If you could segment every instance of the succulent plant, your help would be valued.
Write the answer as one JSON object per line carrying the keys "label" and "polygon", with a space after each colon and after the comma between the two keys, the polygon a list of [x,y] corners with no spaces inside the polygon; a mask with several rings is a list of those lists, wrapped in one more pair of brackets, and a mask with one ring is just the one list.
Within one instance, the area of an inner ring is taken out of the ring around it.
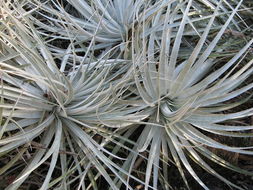
{"label": "succulent plant", "polygon": [[[43,37],[53,53],[70,54],[74,51],[78,54],[88,47],[92,46],[94,52],[95,50],[97,55],[91,58],[98,59],[100,53],[102,57],[108,51],[113,52],[114,57],[123,54],[124,58],[128,58],[131,51],[132,31],[140,30],[140,27],[144,21],[146,26],[153,25],[140,36],[146,37],[155,33],[157,39],[161,38],[161,34],[164,28],[171,29],[171,36],[174,38],[180,25],[184,15],[184,11],[187,1],[172,0],[111,0],[107,1],[103,0],[97,0],[93,1],[87,0],[80,0],[76,1],[70,0],[54,1],[56,0],[44,1],[37,0],[33,1],[27,0],[13,3],[18,17],[27,17],[33,22],[37,30]],[[215,0],[203,0],[199,1],[193,1],[188,15],[192,18],[185,22],[189,22],[183,34],[185,36],[199,36],[203,31],[212,11],[213,11],[219,2]],[[231,4],[226,2],[220,6],[219,15],[219,19],[215,20],[212,29],[219,29],[226,20],[225,12],[231,12]],[[175,16],[173,22],[169,23],[164,22],[166,11],[169,5],[170,10],[174,11],[173,15]],[[231,29],[241,30],[239,23],[243,20],[232,18],[232,24],[228,27]]]}
{"label": "succulent plant", "polygon": [[[169,171],[171,162],[177,167],[187,187],[191,188],[185,173],[187,172],[205,189],[209,189],[196,171],[197,165],[230,186],[241,189],[220,174],[208,163],[207,159],[228,169],[249,175],[253,173],[240,169],[211,150],[219,149],[240,154],[252,155],[251,147],[230,145],[219,142],[213,135],[234,139],[252,137],[248,131],[253,129],[253,125],[238,125],[235,121],[252,116],[253,108],[244,107],[252,98],[246,93],[253,88],[252,82],[246,82],[252,75],[253,70],[252,47],[253,40],[241,35],[242,28],[248,27],[239,14],[243,1],[189,0],[133,0],[94,0],[38,1],[25,0],[16,2],[6,1],[0,6],[2,14],[0,18],[0,70],[1,85],[0,94],[0,158],[15,154],[8,164],[0,169],[0,175],[5,175],[7,170],[15,168],[24,158],[22,173],[5,189],[12,190],[20,188],[24,182],[48,161],[50,161],[39,189],[111,189],[116,190],[124,188],[132,190],[135,183],[143,185],[144,189],[171,189],[169,182]],[[235,42],[225,39],[225,35],[228,31],[242,38]],[[135,175],[142,170],[138,168],[139,160],[144,160],[144,180]],[[238,51],[228,52],[234,44],[242,46]],[[65,43],[65,48],[58,44],[61,40]],[[104,180],[103,187],[99,186],[100,180]]]}
{"label": "succulent plant", "polygon": [[[65,67],[58,68],[53,57],[44,44],[37,32],[29,22],[24,25],[18,20],[7,14],[8,18],[2,22],[1,35],[1,55],[0,59],[1,75],[1,100],[0,155],[1,157],[6,156],[12,151],[19,150],[20,154],[6,166],[0,169],[0,173],[4,175],[5,170],[13,167],[16,163],[25,153],[30,154],[29,158],[29,162],[14,182],[5,189],[18,189],[31,173],[50,159],[50,165],[47,172],[40,189],[48,189],[56,184],[55,188],[64,189],[70,189],[73,182],[79,181],[79,188],[84,189],[87,184],[83,179],[88,175],[91,183],[98,173],[110,183],[113,189],[117,189],[112,180],[106,168],[117,175],[118,170],[123,171],[119,166],[112,161],[112,158],[123,159],[118,156],[110,152],[104,147],[106,144],[114,126],[111,124],[109,129],[102,123],[111,121],[110,115],[116,107],[124,107],[124,105],[118,103],[113,96],[112,86],[116,84],[129,65],[122,63],[120,69],[116,69],[117,65],[106,65],[106,56],[103,64],[98,62],[83,66],[75,67],[65,72]],[[52,177],[57,164],[60,168],[60,174],[58,178]],[[89,186],[96,188],[94,183]],[[108,159],[108,155],[112,157]]]}
{"label": "succulent plant", "polygon": [[[189,189],[190,187],[185,176],[185,168],[198,183],[205,189],[209,189],[197,174],[194,167],[189,160],[193,161],[202,168],[230,186],[241,189],[218,173],[208,164],[207,159],[229,169],[249,175],[253,173],[238,168],[211,151],[211,149],[220,149],[241,154],[252,155],[251,147],[239,147],[223,144],[212,136],[217,135],[229,138],[243,138],[252,137],[252,133],[244,133],[248,130],[252,130],[253,125],[238,125],[235,120],[252,116],[253,108],[248,108],[241,110],[240,106],[250,100],[251,95],[240,97],[253,87],[253,83],[244,83],[252,74],[252,66],[253,62],[250,50],[253,40],[249,40],[242,49],[224,60],[210,55],[213,53],[220,54],[230,48],[227,41],[221,47],[220,42],[223,35],[240,6],[241,1],[228,17],[226,22],[210,41],[207,39],[221,4],[217,5],[195,47],[191,48],[189,57],[183,59],[179,51],[184,48],[183,37],[184,30],[187,24],[188,14],[193,2],[189,1],[185,9],[185,13],[175,39],[171,40],[171,30],[164,28],[158,48],[156,41],[156,35],[152,33],[146,38],[140,38],[140,33],[133,34],[132,48],[133,72],[132,79],[136,83],[128,85],[136,89],[128,92],[134,96],[139,97],[139,106],[150,115],[145,122],[147,123],[141,133],[137,138],[134,150],[137,152],[131,152],[124,165],[130,174],[135,170],[134,166],[139,158],[146,160],[145,181],[145,190],[151,188],[158,189],[159,180],[163,185],[163,189],[171,189],[168,183],[169,177],[168,173],[170,161],[175,164]],[[167,8],[165,23],[173,22],[173,11]],[[147,157],[142,156],[144,152],[148,153]],[[143,123],[139,123],[141,128],[143,127]],[[236,102],[230,102],[236,98]]]}

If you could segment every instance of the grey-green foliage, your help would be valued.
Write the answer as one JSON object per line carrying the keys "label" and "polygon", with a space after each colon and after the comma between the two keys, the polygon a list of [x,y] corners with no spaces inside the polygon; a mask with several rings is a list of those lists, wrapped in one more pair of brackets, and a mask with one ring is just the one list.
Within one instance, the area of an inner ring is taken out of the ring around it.
{"label": "grey-green foliage", "polygon": [[[44,1],[25,1],[17,6],[20,16],[24,15],[32,20],[43,37],[49,41],[60,40],[69,40],[85,48],[83,44],[88,43],[92,44],[94,50],[103,50],[102,52],[112,51],[111,48],[117,46],[113,51],[120,50],[120,52],[131,51],[131,47],[132,31],[137,30],[143,21],[153,25],[141,35],[147,36],[152,33],[157,33],[156,37],[160,39],[163,28],[172,29],[172,36],[174,36],[181,22],[187,1],[169,0],[108,0],[77,0],[57,1],[53,0],[42,2]],[[189,24],[184,32],[183,36],[193,36],[200,35],[206,24],[206,20],[210,17],[210,13],[214,10],[219,1],[202,0],[193,2],[189,14],[192,18],[188,20]],[[224,12],[231,12],[231,5],[226,1],[221,7],[219,11],[220,15],[219,20],[214,21],[213,29],[219,28],[226,19]],[[173,9],[173,22],[169,23],[164,23],[165,13],[169,3],[172,11]],[[236,19],[232,19],[233,24],[229,27],[240,30]],[[26,14],[27,9],[33,14]],[[71,51],[78,51],[76,48]],[[56,46],[59,46],[56,41]]]}
{"label": "grey-green foliage", "polygon": [[[61,72],[58,68],[52,56],[34,28],[27,20],[28,29],[17,20],[8,14],[8,18],[2,22],[1,39],[1,57],[0,61],[1,69],[1,112],[2,124],[0,130],[1,143],[0,153],[1,157],[9,155],[8,153],[18,148],[22,149],[22,152],[35,150],[28,164],[13,183],[9,185],[6,189],[17,189],[35,169],[41,166],[44,162],[50,158],[50,166],[43,183],[40,189],[47,189],[59,181],[58,188],[70,189],[73,182],[80,180],[80,187],[85,188],[85,183],[82,179],[89,175],[90,181],[93,181],[92,177],[97,172],[101,175],[111,184],[113,189],[117,189],[105,168],[107,168],[117,176],[118,171],[125,172],[110,159],[105,155],[109,155],[120,160],[124,159],[105,150],[107,137],[111,130],[106,127],[103,123],[111,120],[107,116],[114,111],[115,107],[119,109],[125,106],[118,103],[113,94],[112,86],[117,84],[118,78],[124,73],[128,66],[124,67],[125,63],[121,63],[121,68],[117,69],[114,65],[105,66],[106,62],[105,56],[103,65],[99,62],[84,66],[73,67],[66,75],[65,70]],[[58,160],[61,170],[62,176],[56,179],[51,178],[56,166]],[[0,172],[3,176],[5,171],[16,163],[11,161],[9,165],[1,169]],[[75,180],[70,177],[74,171],[79,172]],[[102,141],[96,141],[92,138],[96,136]],[[36,144],[43,146],[29,149]],[[97,168],[91,171],[90,168]],[[115,128],[111,126],[108,128]]]}
{"label": "grey-green foliage", "polygon": [[[15,190],[39,167],[50,158],[50,166],[40,189],[72,189],[74,184],[80,189],[99,189],[99,179],[104,178],[110,185],[110,189],[133,189],[129,182],[135,181],[143,185],[145,190],[162,188],[170,189],[168,172],[170,161],[176,165],[186,185],[190,190],[185,173],[185,168],[204,189],[209,189],[195,171],[195,167],[191,164],[190,158],[205,170],[231,186],[242,189],[224,178],[206,163],[204,157],[229,169],[251,175],[252,173],[238,168],[214,153],[209,148],[220,149],[241,154],[252,155],[251,147],[235,147],[223,144],[212,138],[211,134],[232,138],[245,138],[253,136],[246,131],[253,129],[251,125],[236,125],[235,120],[252,116],[253,108],[243,109],[239,106],[250,100],[250,96],[240,100],[241,95],[252,89],[253,83],[244,83],[252,74],[253,58],[248,55],[253,40],[245,38],[239,41],[245,45],[236,52],[222,59],[214,56],[229,50],[231,44],[222,39],[227,30],[241,30],[240,26],[245,25],[239,15],[243,1],[192,0],[188,1],[170,0],[172,1],[116,0],[112,1],[96,0],[64,1],[65,5],[53,0],[49,1],[24,1],[14,3],[7,1],[2,7],[3,17],[0,25],[1,55],[0,59],[1,75],[1,100],[0,157],[6,156],[12,151],[19,148],[19,154],[6,166],[0,170],[0,174],[5,174],[34,143],[44,146],[33,153],[29,163],[15,181],[6,188]],[[135,165],[141,156],[146,161],[144,182],[134,173],[139,171]],[[69,40],[66,49],[50,44],[55,39]],[[61,176],[57,178],[53,177],[56,166],[60,166]],[[134,140],[138,127],[144,127]],[[143,156],[142,152],[148,152],[148,157]],[[236,103],[229,101],[238,98]]]}
{"label": "grey-green foliage", "polygon": [[[212,52],[222,53],[227,47],[214,50],[240,6],[240,2],[230,15],[229,14],[226,22],[217,33],[212,40],[207,43],[207,38],[221,4],[217,6],[214,12],[210,17],[207,25],[196,46],[192,48],[191,52],[187,59],[180,60],[180,49],[183,44],[183,38],[184,29],[187,24],[187,16],[191,6],[192,1],[189,1],[185,10],[185,14],[174,40],[171,35],[172,30],[164,29],[157,48],[155,34],[151,33],[147,38],[140,38],[138,32],[135,36],[132,42],[133,52],[132,51],[133,69],[133,78],[137,91],[128,92],[141,98],[141,101],[146,105],[146,109],[141,103],[142,110],[148,110],[150,115],[146,125],[138,139],[134,149],[139,153],[148,151],[147,163],[145,177],[145,190],[152,180],[154,190],[158,188],[158,179],[164,179],[164,188],[168,189],[167,179],[169,179],[167,162],[170,158],[167,153],[170,153],[186,184],[190,188],[185,177],[184,167],[204,189],[209,189],[195,172],[189,161],[189,157],[205,170],[229,185],[241,189],[229,181],[219,174],[207,164],[203,157],[205,157],[227,168],[240,172],[252,175],[252,173],[242,170],[232,165],[214,153],[211,152],[209,148],[221,149],[235,153],[252,155],[253,151],[247,150],[253,147],[235,147],[222,144],[216,140],[211,138],[210,134],[236,138],[243,137],[252,137],[252,133],[243,133],[252,129],[252,126],[243,125],[229,124],[228,121],[247,117],[252,115],[253,108],[241,110],[237,107],[249,100],[249,98],[239,99],[234,103],[228,101],[237,97],[253,88],[253,83],[243,84],[244,81],[252,75],[252,59],[245,63],[245,57],[249,56],[248,51],[253,42],[253,39],[246,43],[244,47],[229,59],[225,61],[210,56]],[[139,154],[132,152],[126,161],[126,168],[131,172]],[[167,17],[163,22],[168,23],[171,21],[173,13],[168,9],[166,13]],[[219,68],[212,72],[212,68],[216,65],[220,65]],[[153,55],[159,49],[159,56]],[[161,173],[158,171],[162,168]],[[234,109],[233,113],[229,113]]]}

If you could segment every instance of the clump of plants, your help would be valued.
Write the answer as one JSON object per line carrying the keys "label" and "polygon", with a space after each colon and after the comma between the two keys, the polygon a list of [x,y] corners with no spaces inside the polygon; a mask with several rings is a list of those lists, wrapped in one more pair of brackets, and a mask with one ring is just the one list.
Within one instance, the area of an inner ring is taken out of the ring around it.
{"label": "clump of plants", "polygon": [[[212,163],[233,171],[252,176],[252,172],[243,169],[218,154],[216,150],[251,156],[253,147],[243,142],[252,137],[253,126],[247,120],[253,113],[251,94],[253,84],[251,80],[253,70],[252,39],[243,33],[251,27],[239,14],[247,8],[244,1],[191,0],[187,1],[171,0],[91,0],[34,1],[26,0],[14,2],[6,0],[1,6],[0,29],[0,75],[1,79],[0,98],[0,174],[5,179],[12,174],[13,179],[4,184],[4,190],[33,189],[30,181],[39,177],[39,181],[34,187],[41,190],[52,189],[66,190],[79,189],[85,190],[118,189],[173,189],[170,173],[177,168],[187,189],[192,189],[188,178],[193,178],[204,190],[209,188],[199,173],[200,169],[212,175],[230,187],[244,189],[219,173]],[[218,137],[228,139],[227,144],[221,142]],[[14,169],[20,173],[15,174]],[[227,37],[233,36],[232,40]]]}

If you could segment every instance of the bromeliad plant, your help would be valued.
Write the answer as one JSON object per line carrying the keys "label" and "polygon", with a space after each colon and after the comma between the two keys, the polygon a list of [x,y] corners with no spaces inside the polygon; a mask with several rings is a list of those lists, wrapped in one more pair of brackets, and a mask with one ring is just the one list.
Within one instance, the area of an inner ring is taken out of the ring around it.
{"label": "bromeliad plant", "polygon": [[[80,189],[98,189],[96,182],[101,175],[114,190],[118,189],[111,176],[112,174],[121,178],[118,174],[119,171],[127,174],[114,159],[122,162],[122,158],[109,151],[105,147],[113,129],[118,127],[110,122],[114,114],[114,109],[122,109],[126,106],[115,101],[112,86],[119,82],[121,74],[128,70],[128,65],[121,62],[120,68],[112,64],[107,64],[106,56],[103,63],[98,62],[87,65],[80,65],[69,70],[61,66],[62,72],[57,66],[51,54],[28,20],[25,25],[7,13],[7,18],[1,22],[0,40],[1,44],[0,70],[1,78],[1,107],[0,148],[0,156],[3,157],[18,149],[19,154],[5,166],[0,169],[0,174],[4,175],[8,169],[15,167],[17,161],[22,158],[26,160],[25,154],[29,154],[29,161],[15,181],[6,188],[10,190],[19,189],[20,185],[38,168],[42,166],[48,159],[51,161],[40,188],[45,190],[54,187],[54,189],[70,189],[74,187]],[[128,119],[140,121],[145,116],[139,116],[134,113]],[[56,171],[61,173],[56,177],[52,176]],[[110,123],[109,128],[102,123]],[[120,118],[120,113],[115,116]],[[122,183],[126,183],[123,178]]]}
{"label": "bromeliad plant", "polygon": [[[230,186],[241,189],[216,172],[214,168],[207,164],[206,159],[232,170],[251,175],[251,173],[238,168],[211,151],[211,149],[220,149],[241,154],[252,155],[251,147],[237,147],[223,144],[212,138],[213,134],[231,138],[252,137],[247,131],[252,130],[253,126],[238,126],[232,121],[250,116],[253,112],[252,108],[242,110],[241,105],[248,102],[250,97],[240,99],[241,95],[253,88],[253,83],[244,83],[253,73],[253,61],[248,52],[253,40],[243,39],[244,47],[226,57],[215,57],[229,49],[230,42],[223,42],[222,36],[229,29],[240,29],[238,12],[243,1],[234,1],[236,7],[226,1],[206,0],[179,1],[175,0],[161,1],[96,0],[64,1],[31,1],[25,0],[17,2],[6,1],[1,19],[0,28],[1,54],[0,58],[1,96],[0,158],[6,157],[14,151],[19,152],[6,166],[0,169],[0,174],[5,175],[6,171],[15,167],[22,157],[29,162],[18,177],[6,189],[17,189],[47,161],[51,161],[40,189],[101,189],[100,180],[105,180],[113,190],[125,189],[134,189],[132,182],[143,185],[145,190],[152,189],[170,189],[169,180],[169,161],[176,165],[186,185],[190,190],[185,173],[185,168],[204,189],[209,189],[196,172],[189,159]],[[139,160],[146,160],[145,181],[137,177]],[[51,46],[47,40],[69,40],[66,49]],[[205,7],[206,12],[196,11],[201,7]],[[123,47],[124,55],[119,51],[119,47]],[[194,35],[193,40],[189,39],[188,35]],[[125,11],[125,7],[131,7],[130,11]],[[235,104],[230,101],[237,97]]]}
{"label": "bromeliad plant", "polygon": [[20,13],[26,7],[30,7],[35,12],[30,17],[33,21],[43,36],[55,39],[73,40],[74,39],[80,43],[94,43],[93,49],[105,49],[109,50],[116,44],[122,44],[122,47],[128,42],[130,29],[134,26],[138,24],[138,19],[141,18],[147,19],[151,15],[165,5],[167,1],[147,1],[139,0],[135,1],[129,0],[122,0],[106,1],[102,0],[88,1],[75,1],[71,0],[65,1],[56,1],[48,1],[44,3],[37,1],[24,3],[19,5]]}
{"label": "bromeliad plant", "polygon": [[[93,50],[96,51],[96,59],[108,51],[113,52],[114,58],[123,53],[124,58],[129,58],[129,54],[132,50],[132,32],[138,29],[142,22],[148,23],[152,26],[141,35],[146,37],[152,33],[156,33],[159,40],[164,27],[171,30],[171,35],[174,37],[184,15],[184,9],[187,1],[171,0],[80,0],[76,1],[72,0],[54,1],[56,0],[44,1],[36,0],[34,1],[26,0],[20,2],[10,3],[10,7],[14,6],[15,13],[19,18],[24,17],[29,17],[35,25],[37,30],[43,37],[53,53],[69,54],[74,51],[78,55],[81,46],[81,51],[88,46],[92,45]],[[217,5],[219,1],[202,0],[200,1],[194,1],[189,14],[192,19],[185,21],[189,23],[183,34],[185,36],[199,36],[204,29],[208,18]],[[223,12],[231,12],[231,5],[225,1],[224,5],[221,5],[219,19],[215,20],[212,29],[219,29],[226,19]],[[169,23],[163,22],[166,16],[165,13],[169,3],[172,5],[168,8],[173,10],[174,19],[173,23]],[[230,25],[230,29],[234,29],[241,30],[236,19],[232,18],[233,25]],[[80,48],[73,48],[73,44],[67,42],[73,42]],[[63,43],[68,48],[62,48]]]}
{"label": "bromeliad plant", "polygon": [[[253,108],[243,109],[239,107],[248,101],[252,96],[240,99],[241,95],[253,88],[253,83],[244,83],[253,73],[253,59],[249,52],[253,39],[249,40],[238,52],[225,59],[215,58],[212,53],[221,54],[229,48],[229,44],[220,45],[224,33],[241,5],[242,0],[233,10],[222,27],[215,35],[212,40],[207,39],[221,4],[217,5],[197,43],[187,58],[183,59],[179,52],[184,48],[183,35],[189,19],[188,14],[193,2],[190,0],[184,9],[184,15],[174,40],[171,36],[172,31],[165,28],[159,41],[154,32],[147,37],[140,37],[145,31],[136,31],[133,35],[132,47],[133,75],[134,85],[129,84],[129,93],[134,97],[140,97],[139,101],[134,100],[136,104],[138,102],[141,108],[150,114],[141,133],[137,138],[134,150],[137,152],[131,152],[124,164],[124,169],[129,170],[129,175],[136,170],[136,163],[141,159],[146,160],[145,183],[144,189],[148,190],[150,184],[155,189],[159,189],[158,183],[163,184],[162,189],[170,189],[169,180],[169,163],[172,159],[179,171],[186,185],[190,189],[184,170],[186,169],[199,184],[205,189],[209,189],[196,172],[190,161],[190,159],[207,172],[213,175],[228,185],[236,188],[242,189],[226,179],[212,168],[205,160],[210,160],[228,169],[250,175],[253,173],[238,168],[210,150],[219,149],[240,154],[253,155],[252,147],[237,147],[220,143],[214,136],[218,136],[238,139],[252,137],[252,133],[246,132],[253,129],[253,125],[239,125],[232,121],[253,116]],[[173,11],[167,8],[165,23],[173,23]],[[143,22],[143,30],[147,29],[146,22]],[[236,102],[230,101],[236,98]],[[143,156],[148,153],[147,157]]]}

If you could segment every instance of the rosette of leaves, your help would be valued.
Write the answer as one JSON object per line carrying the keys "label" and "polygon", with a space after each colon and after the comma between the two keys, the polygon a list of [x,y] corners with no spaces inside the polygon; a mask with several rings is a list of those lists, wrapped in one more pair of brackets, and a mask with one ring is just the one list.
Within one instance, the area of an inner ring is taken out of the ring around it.
{"label": "rosette of leaves", "polygon": [[[184,16],[175,37],[172,41],[171,30],[164,28],[158,49],[156,34],[152,33],[146,38],[140,38],[139,33],[133,34],[134,38],[132,43],[133,51],[133,77],[135,85],[129,83],[129,94],[142,98],[135,101],[151,116],[140,124],[143,129],[140,135],[136,136],[136,144],[133,149],[137,152],[131,152],[123,165],[124,169],[129,170],[129,174],[136,172],[139,160],[142,159],[146,164],[144,177],[146,190],[152,186],[153,189],[170,189],[169,180],[169,162],[175,163],[186,185],[190,189],[185,172],[185,168],[203,189],[209,189],[195,170],[197,165],[223,182],[238,189],[244,189],[231,182],[221,175],[209,164],[208,160],[228,169],[250,175],[253,173],[246,171],[235,166],[210,150],[217,149],[240,154],[253,155],[252,147],[236,146],[220,143],[213,135],[237,140],[244,138],[252,137],[251,131],[253,126],[249,124],[239,125],[236,121],[253,115],[253,107],[248,108],[244,106],[250,99],[249,95],[245,97],[248,91],[253,88],[252,82],[244,82],[252,76],[253,68],[253,61],[250,48],[253,43],[253,39],[245,39],[244,46],[235,53],[220,58],[214,55],[225,53],[231,46],[221,38],[239,9],[242,1],[234,7],[231,14],[227,14],[227,21],[211,39],[209,34],[221,6],[222,0],[216,7],[205,29],[201,34],[196,46],[186,48],[192,53],[185,59],[181,58],[180,51],[185,48],[183,44],[183,34],[189,20],[188,13],[192,6],[193,1],[189,1],[186,6]],[[168,8],[166,14],[166,23],[173,22],[172,11]],[[132,135],[137,130],[131,130]],[[196,165],[192,165],[195,161]]]}
{"label": "rosette of leaves", "polygon": [[[126,43],[129,37],[129,30],[138,23],[137,18],[142,17],[147,18],[157,10],[166,4],[166,2],[157,1],[147,1],[139,0],[135,1],[127,0],[119,0],[111,1],[98,0],[92,1],[88,0],[74,1],[70,0],[64,1],[56,1],[52,1],[42,2],[38,1],[22,3],[17,5],[13,4],[14,7],[18,7],[19,14],[26,13],[27,9],[31,9],[34,14],[30,14],[31,18],[38,27],[41,33],[54,39],[72,40],[74,39],[82,43],[91,42],[95,44],[93,48],[98,49],[110,48],[115,45],[123,42]],[[144,10],[146,11],[144,16]]]}
{"label": "rosette of leaves", "polygon": [[[108,0],[97,0],[93,1],[87,0],[80,0],[76,1],[70,0],[54,1],[56,0],[42,1],[26,1],[10,3],[7,5],[15,10],[16,17],[26,17],[32,20],[36,28],[43,37],[53,53],[58,54],[69,54],[74,51],[79,56],[81,51],[92,45],[93,50],[96,52],[96,56],[92,59],[96,59],[107,51],[114,52],[113,57],[118,57],[121,52],[125,58],[129,58],[129,54],[132,50],[131,46],[132,36],[132,31],[138,30],[142,22],[148,23],[151,27],[147,30],[139,37],[146,37],[152,33],[157,33],[156,38],[160,39],[163,28],[171,29],[174,38],[185,12],[185,7],[188,1],[170,0]],[[188,14],[191,15],[191,20],[186,20],[188,24],[183,34],[185,36],[198,36],[204,29],[207,23],[206,20],[209,18],[212,11],[217,5],[219,1],[203,0],[199,1],[195,0]],[[211,29],[218,29],[223,25],[226,20],[225,15],[221,13]],[[170,23],[164,22],[167,8],[173,11],[174,20]],[[231,4],[226,2],[221,7],[220,12],[231,12]],[[229,27],[241,30],[236,19],[232,19],[233,24]]]}
{"label": "rosette of leaves", "polygon": [[[1,98],[0,109],[0,118],[1,122],[0,133],[0,158],[6,157],[10,154],[14,153],[14,158],[9,160],[8,164],[0,169],[0,173],[3,177],[9,169],[13,169],[18,165],[22,165],[23,169],[13,182],[6,188],[11,190],[18,189],[35,170],[39,172],[41,167],[47,162],[49,163],[40,187],[41,190],[50,188],[59,189],[98,189],[97,181],[102,178],[109,184],[112,189],[119,189],[112,179],[112,175],[117,176],[126,184],[125,180],[118,175],[119,171],[128,174],[120,167],[120,162],[125,159],[117,155],[110,149],[106,147],[115,129],[120,127],[119,123],[115,124],[113,119],[128,114],[129,120],[141,121],[146,115],[139,115],[132,111],[132,117],[129,111],[124,111],[125,106],[116,101],[117,94],[114,94],[113,86],[119,82],[121,75],[128,71],[128,64],[121,63],[120,68],[112,64],[106,64],[106,55],[103,63],[99,62],[70,68],[64,67],[58,68],[55,59],[44,44],[38,33],[28,21],[19,21],[6,11],[5,18],[1,20],[0,37],[1,46],[0,53]],[[120,114],[115,114],[114,110],[123,110]]]}

